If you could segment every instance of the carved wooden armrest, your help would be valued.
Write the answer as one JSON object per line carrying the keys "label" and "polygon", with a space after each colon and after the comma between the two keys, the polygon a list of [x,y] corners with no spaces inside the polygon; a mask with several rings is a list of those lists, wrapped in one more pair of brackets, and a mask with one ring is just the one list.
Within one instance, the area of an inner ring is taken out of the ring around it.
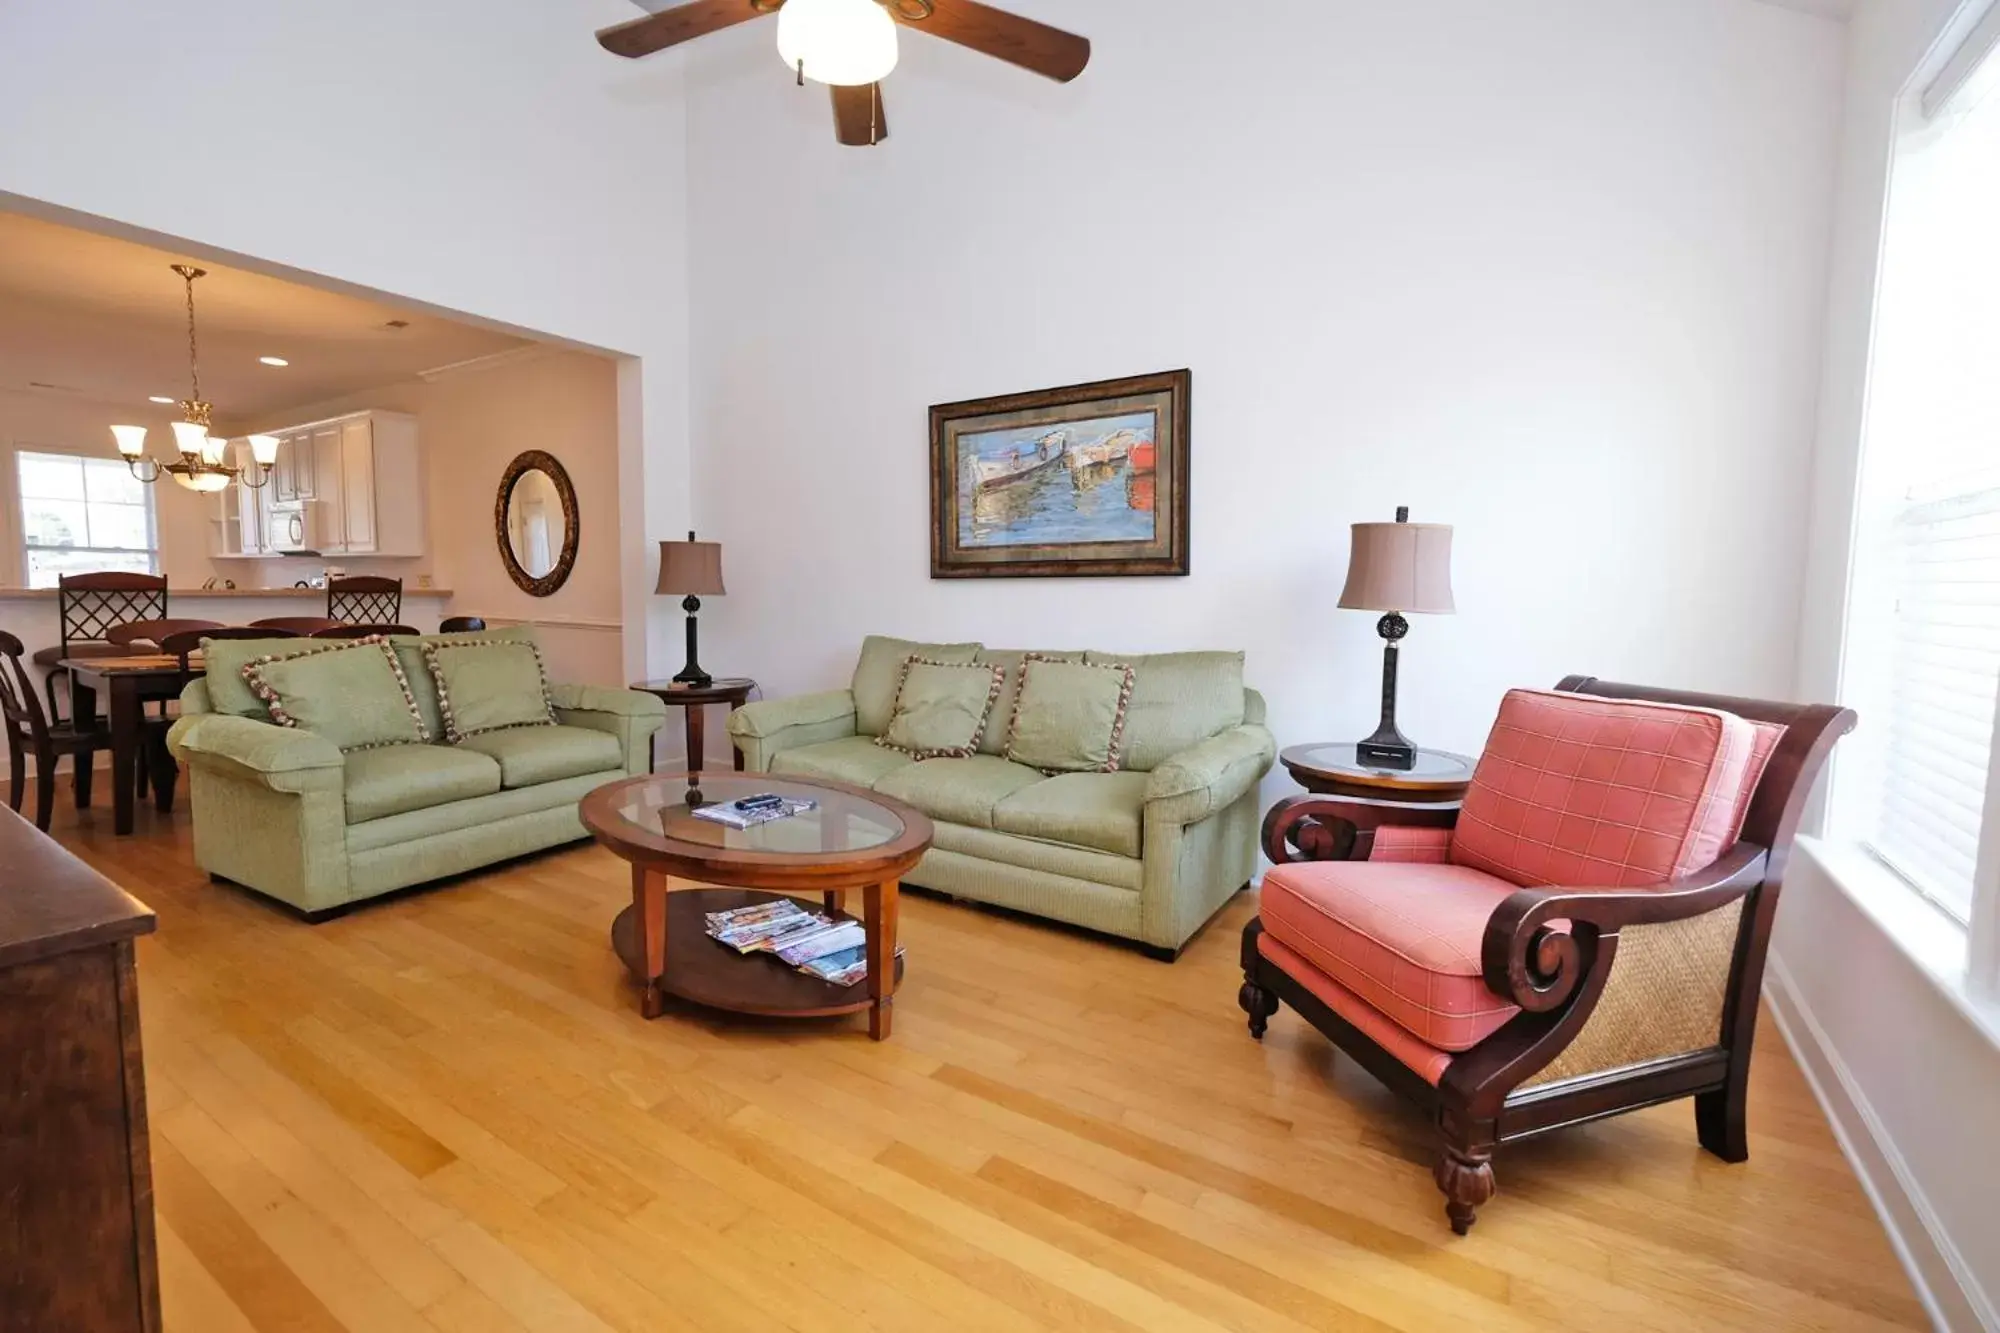
{"label": "carved wooden armrest", "polygon": [[[1742,896],[1761,882],[1768,854],[1763,846],[1742,842],[1697,874],[1659,885],[1617,889],[1532,888],[1519,890],[1505,899],[1487,922],[1482,943],[1483,978],[1490,989],[1528,1012],[1541,1013],[1557,1009],[1571,998],[1598,956],[1597,938],[1628,925],[1655,924],[1703,915]],[[1560,918],[1570,921],[1569,931],[1552,930],[1547,923]]]}
{"label": "carved wooden armrest", "polygon": [[1307,794],[1281,799],[1265,816],[1262,837],[1265,854],[1276,865],[1308,861],[1344,859],[1350,839],[1342,825],[1361,833],[1385,826],[1449,828],[1456,824],[1459,803],[1403,803],[1340,795]]}

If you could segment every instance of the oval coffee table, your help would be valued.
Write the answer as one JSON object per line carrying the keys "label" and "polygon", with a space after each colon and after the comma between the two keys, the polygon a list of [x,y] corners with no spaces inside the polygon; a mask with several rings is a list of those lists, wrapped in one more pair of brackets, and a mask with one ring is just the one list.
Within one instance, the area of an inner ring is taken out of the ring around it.
{"label": "oval coffee table", "polygon": [[[807,1017],[868,1011],[870,1035],[878,1041],[890,1035],[893,997],[903,969],[896,952],[899,882],[930,846],[934,827],[925,815],[899,802],[831,780],[713,772],[643,775],[599,787],[581,801],[580,818],[597,840],[632,865],[633,903],[612,923],[611,942],[639,986],[641,1011],[648,1019],[661,1015],[666,993],[711,1008],[766,1016]],[[706,935],[704,914],[778,899],[787,892],[819,891],[829,913],[844,916],[845,894],[851,888],[863,889],[868,977],[845,988],[828,984],[762,954],[741,955]],[[767,792],[819,802],[816,810],[740,830],[694,816],[700,806]],[[696,886],[668,892],[668,877],[696,881]]]}

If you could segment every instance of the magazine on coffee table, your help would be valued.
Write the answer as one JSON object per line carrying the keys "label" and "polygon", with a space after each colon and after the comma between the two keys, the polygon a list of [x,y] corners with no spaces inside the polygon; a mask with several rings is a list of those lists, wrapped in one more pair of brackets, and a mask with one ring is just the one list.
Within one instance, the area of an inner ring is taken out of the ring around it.
{"label": "magazine on coffee table", "polygon": [[868,975],[865,925],[850,918],[835,919],[806,909],[790,899],[705,914],[705,926],[710,937],[742,954],[765,952],[807,974],[838,987],[852,986]]}
{"label": "magazine on coffee table", "polygon": [[817,808],[817,801],[803,798],[782,798],[774,803],[747,809],[742,808],[740,802],[721,802],[697,807],[691,812],[694,817],[741,830],[765,823],[797,816]]}

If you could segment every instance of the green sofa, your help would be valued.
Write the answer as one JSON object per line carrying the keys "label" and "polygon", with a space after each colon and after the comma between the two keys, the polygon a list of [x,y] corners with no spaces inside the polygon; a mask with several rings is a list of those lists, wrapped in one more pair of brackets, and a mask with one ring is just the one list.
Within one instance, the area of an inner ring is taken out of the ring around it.
{"label": "green sofa", "polygon": [[[311,731],[278,726],[240,680],[208,678],[189,683],[167,743],[188,774],[196,861],[203,869],[317,916],[384,893],[587,837],[576,810],[581,797],[599,785],[649,770],[651,737],[665,722],[665,705],[653,695],[618,688],[556,684],[550,690],[559,725],[521,727],[473,736],[456,746],[442,741],[343,751]],[[391,639],[432,737],[444,736],[435,689],[423,662],[421,644],[470,637],[441,635]],[[210,670],[232,672],[257,651],[281,651],[298,640],[233,641],[210,648]],[[482,632],[484,637],[533,638],[527,627]]]}
{"label": "green sofa", "polygon": [[[1243,686],[1242,653],[1135,654],[1045,653],[1056,658],[1133,664],[1135,680],[1124,736],[1124,762],[1119,772],[1045,774],[1002,758],[1024,652],[873,637],[866,641],[849,688],[747,705],[730,716],[729,731],[749,770],[829,778],[870,789],[912,805],[934,820],[936,842],[906,882],[961,898],[977,900],[1137,941],[1158,956],[1172,957],[1256,871],[1259,823],[1258,785],[1277,752],[1260,695]],[[874,743],[889,722],[902,663],[910,654],[941,661],[994,663],[1007,669],[1001,693],[972,757],[918,760]]]}

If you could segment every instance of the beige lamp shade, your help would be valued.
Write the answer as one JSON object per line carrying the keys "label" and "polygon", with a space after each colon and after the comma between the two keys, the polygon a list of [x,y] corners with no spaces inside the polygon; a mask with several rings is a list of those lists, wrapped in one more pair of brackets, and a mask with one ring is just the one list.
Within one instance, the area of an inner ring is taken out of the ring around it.
{"label": "beige lamp shade", "polygon": [[682,542],[660,542],[660,570],[656,593],[666,595],[712,596],[725,593],[722,569],[720,543],[695,541],[691,532],[688,541]]}
{"label": "beige lamp shade", "polygon": [[1450,575],[1452,527],[1448,525],[1401,522],[1377,522],[1352,524],[1352,547],[1346,584],[1338,604],[1343,608],[1389,612],[1449,614],[1455,611]]}

